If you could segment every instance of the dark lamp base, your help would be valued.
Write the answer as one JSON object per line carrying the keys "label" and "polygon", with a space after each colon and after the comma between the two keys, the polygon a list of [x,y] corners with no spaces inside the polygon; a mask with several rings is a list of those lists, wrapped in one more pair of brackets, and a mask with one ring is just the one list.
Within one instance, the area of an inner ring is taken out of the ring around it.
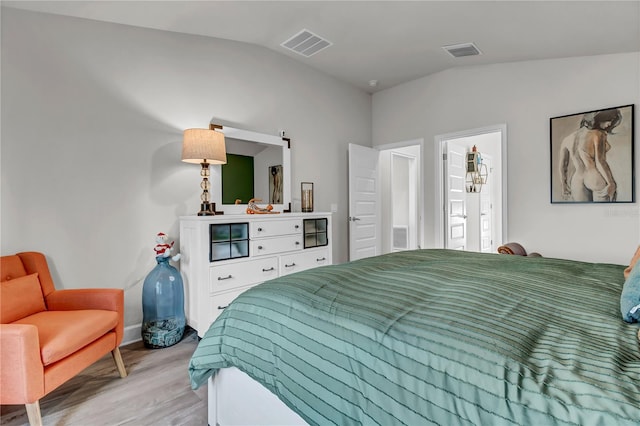
{"label": "dark lamp base", "polygon": [[215,215],[215,208],[213,204],[211,203],[202,203],[201,206],[201,210],[196,214],[199,216],[206,216]]}

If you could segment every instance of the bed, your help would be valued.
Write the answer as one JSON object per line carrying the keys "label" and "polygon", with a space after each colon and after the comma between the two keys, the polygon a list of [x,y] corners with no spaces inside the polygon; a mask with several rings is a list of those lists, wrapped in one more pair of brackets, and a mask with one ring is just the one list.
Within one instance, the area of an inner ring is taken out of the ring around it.
{"label": "bed", "polygon": [[[251,393],[241,385],[257,382],[266,394],[264,403],[250,402],[247,409],[235,404],[232,412],[252,411],[256,416],[247,423],[279,423],[395,425],[638,425],[640,421],[640,349],[636,340],[637,324],[626,324],[620,318],[620,294],[624,281],[623,266],[553,259],[441,250],[419,250],[394,253],[338,265],[317,268],[272,280],[250,289],[237,298],[211,326],[191,358],[189,372],[194,389],[209,381],[210,424],[226,424],[218,412],[226,405],[247,402]],[[271,407],[287,406],[287,420],[272,420]],[[221,385],[235,382],[237,389],[225,391]]]}

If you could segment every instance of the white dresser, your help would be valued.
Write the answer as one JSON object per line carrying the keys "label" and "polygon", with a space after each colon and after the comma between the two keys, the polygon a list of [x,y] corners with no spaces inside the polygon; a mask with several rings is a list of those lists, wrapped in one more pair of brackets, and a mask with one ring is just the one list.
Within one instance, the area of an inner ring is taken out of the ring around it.
{"label": "white dresser", "polygon": [[180,268],[184,281],[187,324],[196,330],[201,337],[226,306],[242,292],[255,285],[270,279],[311,268],[332,263],[331,224],[331,213],[284,213],[271,215],[250,215],[184,216],[180,218]]}

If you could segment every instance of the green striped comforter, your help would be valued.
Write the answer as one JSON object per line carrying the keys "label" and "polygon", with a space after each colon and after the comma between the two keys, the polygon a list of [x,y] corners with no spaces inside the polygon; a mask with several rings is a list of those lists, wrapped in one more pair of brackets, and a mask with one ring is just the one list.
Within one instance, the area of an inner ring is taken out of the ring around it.
{"label": "green striped comforter", "polygon": [[425,425],[640,425],[640,349],[635,336],[637,326],[626,324],[620,318],[619,299],[623,281],[622,266],[551,259],[440,250],[422,250],[390,254],[339,265],[322,267],[275,279],[246,291],[225,310],[200,342],[190,362],[189,372],[194,389],[221,368],[235,366],[268,388],[310,424]]}

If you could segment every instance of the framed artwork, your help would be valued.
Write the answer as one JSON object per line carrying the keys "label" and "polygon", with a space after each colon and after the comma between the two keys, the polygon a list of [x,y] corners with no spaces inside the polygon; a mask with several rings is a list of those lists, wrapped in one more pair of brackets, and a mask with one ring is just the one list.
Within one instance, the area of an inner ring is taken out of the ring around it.
{"label": "framed artwork", "polygon": [[283,204],[283,176],[282,165],[276,165],[268,167],[269,173],[269,204]]}
{"label": "framed artwork", "polygon": [[550,118],[551,203],[635,203],[634,150],[634,105],[621,106]]}

